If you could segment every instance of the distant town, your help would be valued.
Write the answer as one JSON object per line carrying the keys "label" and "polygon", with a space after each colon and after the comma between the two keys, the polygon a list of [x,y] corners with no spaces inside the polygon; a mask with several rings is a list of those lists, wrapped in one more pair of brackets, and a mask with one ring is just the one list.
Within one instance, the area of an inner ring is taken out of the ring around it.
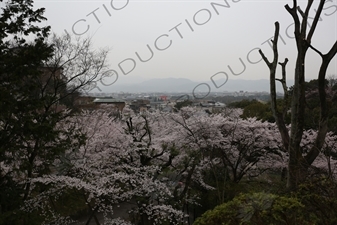
{"label": "distant town", "polygon": [[98,108],[102,105],[109,105],[122,113],[124,107],[128,107],[136,113],[147,111],[154,111],[173,112],[185,106],[191,106],[206,110],[209,112],[218,112],[227,106],[227,104],[245,99],[250,100],[255,99],[266,104],[269,100],[270,96],[268,92],[251,92],[240,90],[242,91],[230,92],[202,93],[194,94],[180,93],[122,93],[124,92],[116,93],[93,93],[82,95],[76,98],[74,105],[79,108],[84,109],[94,109]]}

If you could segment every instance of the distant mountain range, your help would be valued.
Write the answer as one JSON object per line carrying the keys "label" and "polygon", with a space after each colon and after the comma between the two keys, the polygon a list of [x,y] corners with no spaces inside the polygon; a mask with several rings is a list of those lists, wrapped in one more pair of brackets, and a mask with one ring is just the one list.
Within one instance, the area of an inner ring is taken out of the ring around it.
{"label": "distant mountain range", "polygon": [[[142,92],[191,92],[194,90],[197,92],[208,92],[209,88],[213,92],[232,92],[236,91],[261,92],[269,92],[269,79],[253,80],[241,80],[227,79],[229,80],[222,79],[212,82],[211,80],[203,82],[198,82],[194,81],[184,78],[153,78],[155,79],[138,80],[138,82],[130,83],[119,83],[118,80],[111,86],[100,86],[103,92],[134,92],[132,93]],[[277,84],[277,91],[282,92],[282,88],[279,81]],[[292,85],[294,81],[288,81],[288,86]]]}

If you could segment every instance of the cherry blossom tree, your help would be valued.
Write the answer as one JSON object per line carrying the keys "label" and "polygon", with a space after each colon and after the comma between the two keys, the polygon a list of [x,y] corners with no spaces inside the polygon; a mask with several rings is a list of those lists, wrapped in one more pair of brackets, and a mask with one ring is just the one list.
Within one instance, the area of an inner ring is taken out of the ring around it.
{"label": "cherry blossom tree", "polygon": [[[185,166],[185,176],[183,178],[186,193],[192,184],[197,185],[205,190],[216,190],[219,203],[223,202],[225,194],[224,186],[227,181],[238,182],[245,176],[249,178],[257,176],[268,169],[277,167],[279,169],[285,166],[286,157],[284,152],[280,151],[278,133],[274,124],[264,123],[255,119],[243,120],[236,111],[230,115],[226,113],[220,114],[208,115],[207,113],[199,112],[192,108],[183,108],[179,114],[174,114],[170,115],[174,121],[178,124],[178,142],[181,147],[187,149],[178,156],[187,158],[184,162],[179,164]],[[215,185],[207,184],[206,180],[209,180],[209,176],[213,176],[215,180]]]}
{"label": "cherry blossom tree", "polygon": [[[198,205],[199,190],[216,190],[220,202],[224,201],[223,182],[239,182],[244,179],[251,179],[268,170],[280,170],[285,167],[289,155],[283,150],[281,140],[276,124],[260,121],[254,118],[241,119],[236,111],[232,114],[208,114],[193,108],[183,108],[177,113],[159,113],[127,114],[122,118],[115,118],[107,107],[92,111],[85,111],[60,126],[74,126],[83,132],[86,137],[86,143],[81,147],[70,149],[56,158],[52,165],[53,174],[32,178],[34,197],[27,200],[24,210],[28,212],[41,211],[48,222],[56,222],[60,221],[64,224],[72,222],[70,215],[61,215],[52,203],[73,190],[82,200],[87,205],[88,213],[87,223],[94,219],[96,223],[117,224],[139,223],[144,224],[162,224],[168,221],[173,224],[180,224],[188,221],[189,206]],[[302,142],[303,149],[309,149],[314,142],[315,131],[305,131]],[[329,154],[320,154],[322,161],[316,166],[328,170],[328,159],[330,159],[331,171],[334,171],[335,162]],[[332,152],[336,145],[336,138],[332,133],[326,141],[326,151]],[[130,214],[128,218],[119,218],[113,213],[118,206],[125,207],[125,211]],[[209,174],[214,176],[215,182],[209,183]],[[98,212],[103,215],[104,221],[99,221]]]}
{"label": "cherry blossom tree", "polygon": [[[162,133],[154,131],[159,118],[141,116],[133,118],[129,118],[124,121],[109,116],[109,112],[102,110],[91,112],[86,112],[74,118],[74,123],[81,127],[87,138],[86,145],[75,151],[69,150],[54,163],[55,174],[32,179],[35,185],[53,186],[47,193],[43,192],[33,200],[27,203],[27,209],[34,208],[38,201],[42,203],[37,205],[46,205],[49,201],[50,196],[58,197],[69,190],[76,190],[81,194],[87,205],[90,213],[88,223],[92,218],[98,222],[97,213],[102,211],[104,218],[104,222],[120,221],[124,218],[116,218],[112,216],[115,207],[123,203],[128,202],[134,205],[131,213],[135,221],[145,222],[150,221],[154,224],[159,224],[165,220],[175,223],[183,221],[185,214],[167,203],[172,196],[168,179],[163,176],[163,172],[169,165],[173,157],[174,148],[167,145],[161,145],[159,141],[154,141],[157,137],[161,138]],[[59,220],[58,216],[47,218],[53,220]],[[58,215],[55,213],[48,213],[52,215]]]}

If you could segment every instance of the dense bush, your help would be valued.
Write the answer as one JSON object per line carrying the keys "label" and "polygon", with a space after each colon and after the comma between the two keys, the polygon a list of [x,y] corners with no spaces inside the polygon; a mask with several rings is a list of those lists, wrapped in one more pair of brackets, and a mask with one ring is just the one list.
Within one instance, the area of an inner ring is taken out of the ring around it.
{"label": "dense bush", "polygon": [[212,210],[208,211],[195,221],[193,225],[221,225],[252,224],[312,224],[337,224],[337,217],[336,213],[337,203],[337,184],[332,180],[323,178],[314,180],[299,186],[298,191],[284,195],[285,196],[261,192],[253,193],[247,193],[239,195],[232,200],[216,207]]}
{"label": "dense bush", "polygon": [[236,197],[231,201],[218,206],[212,210],[208,211],[195,221],[194,225],[225,225],[248,224],[311,224],[305,214],[303,214],[305,207],[297,198],[284,197],[273,194],[259,192],[257,193],[250,193],[242,194]]}
{"label": "dense bush", "polygon": [[337,206],[337,183],[330,179],[321,178],[319,179],[313,179],[308,182],[304,184],[300,185],[298,190],[295,194],[305,206],[305,210],[303,213],[310,216],[311,219],[317,224],[337,224],[337,216],[336,212]]}

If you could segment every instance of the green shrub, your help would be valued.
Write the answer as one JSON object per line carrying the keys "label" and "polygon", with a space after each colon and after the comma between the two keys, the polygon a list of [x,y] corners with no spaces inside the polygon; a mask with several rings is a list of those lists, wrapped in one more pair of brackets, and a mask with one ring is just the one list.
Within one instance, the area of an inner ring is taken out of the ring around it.
{"label": "green shrub", "polygon": [[305,211],[305,207],[297,198],[291,197],[284,197],[267,193],[260,192],[256,193],[249,193],[240,195],[236,197],[231,201],[218,206],[212,210],[207,211],[203,216],[197,219],[194,223],[194,225],[224,225],[247,224],[312,224],[311,218],[307,217],[303,212]]}

